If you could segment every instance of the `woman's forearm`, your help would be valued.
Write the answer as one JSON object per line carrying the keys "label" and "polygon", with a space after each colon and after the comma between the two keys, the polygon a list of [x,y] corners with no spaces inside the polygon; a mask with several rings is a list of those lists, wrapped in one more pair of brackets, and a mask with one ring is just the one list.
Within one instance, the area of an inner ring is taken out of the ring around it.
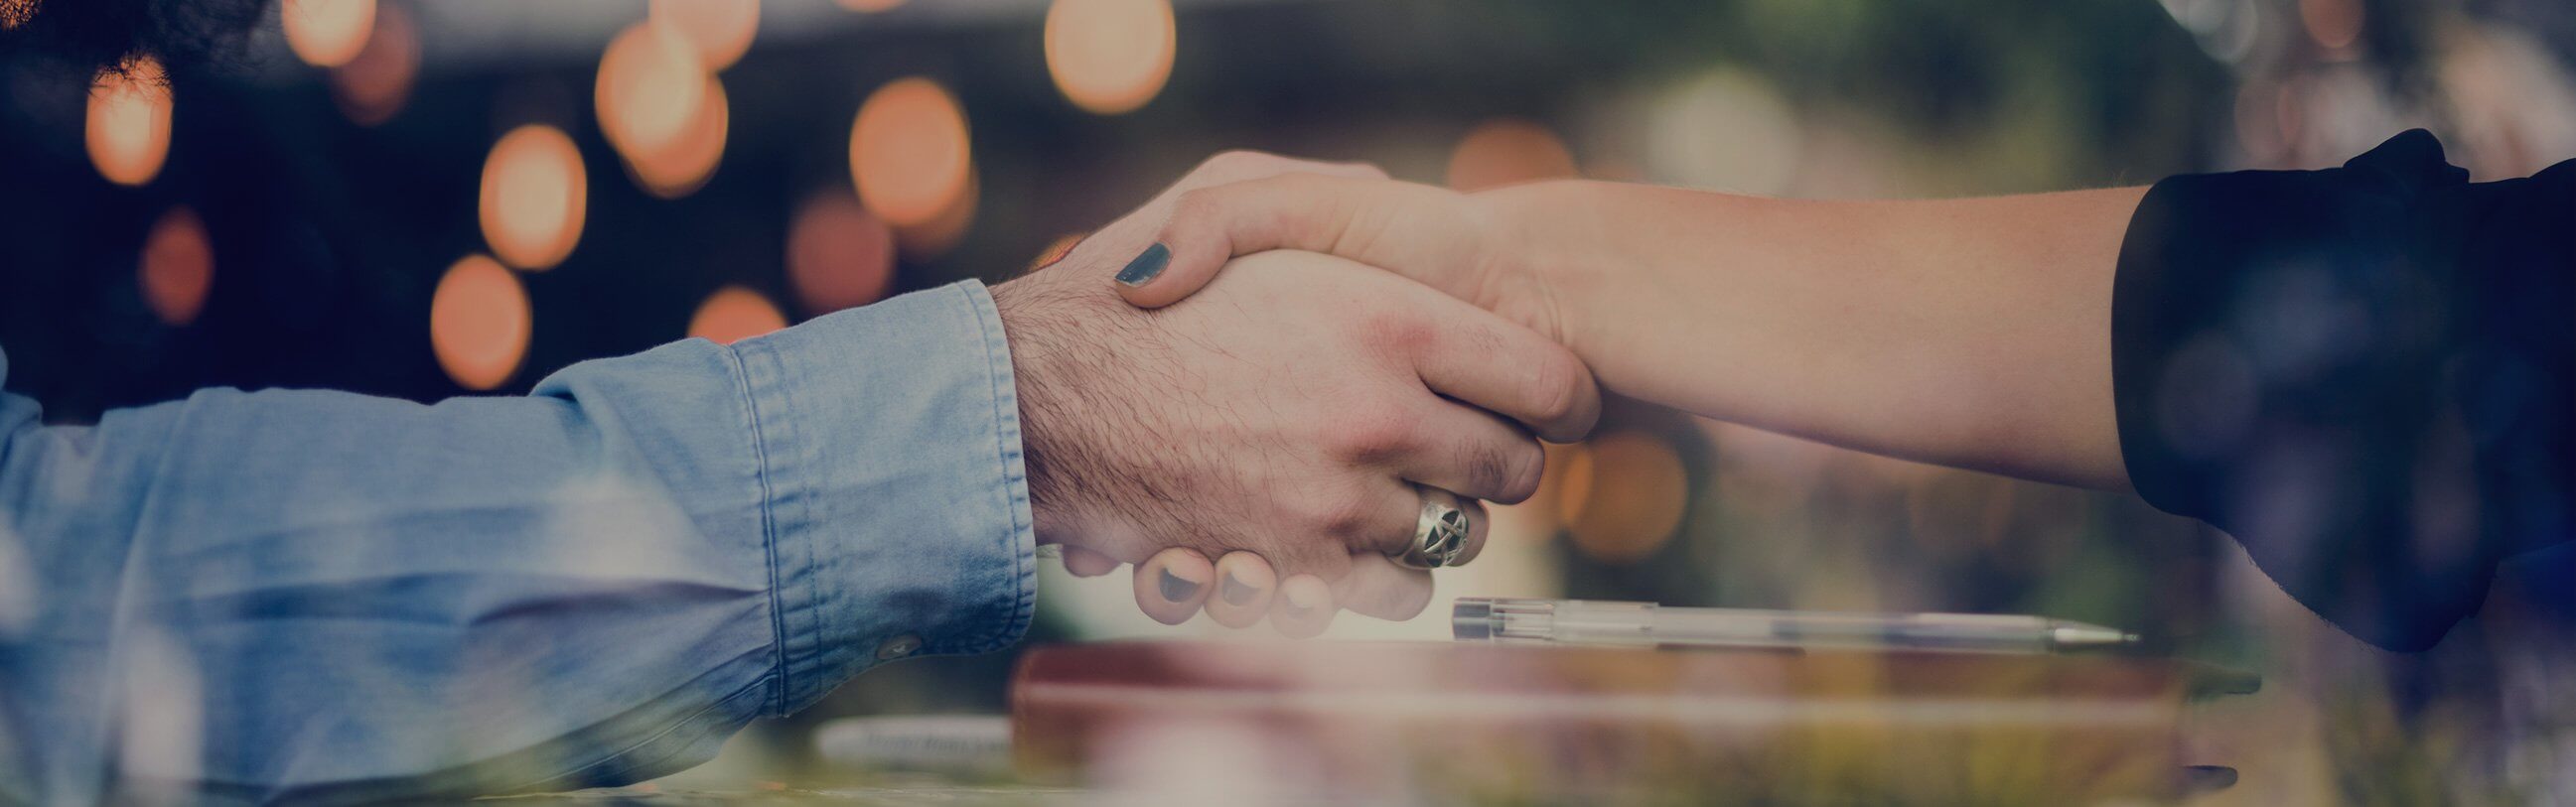
{"label": "woman's forearm", "polygon": [[1566,337],[1611,391],[1697,413],[1877,453],[2103,488],[2127,487],[2115,425],[2109,343],[2112,284],[2121,237],[2143,187],[1963,200],[1837,202],[1780,200],[1635,185],[1565,181],[1496,191],[1494,201],[1526,223],[1520,249],[1556,301]]}

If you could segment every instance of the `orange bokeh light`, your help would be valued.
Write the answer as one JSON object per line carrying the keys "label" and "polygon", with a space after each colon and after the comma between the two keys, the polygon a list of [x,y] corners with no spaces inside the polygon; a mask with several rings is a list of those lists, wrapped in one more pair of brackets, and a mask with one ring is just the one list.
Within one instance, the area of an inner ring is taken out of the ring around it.
{"label": "orange bokeh light", "polygon": [[918,260],[926,260],[944,253],[961,242],[972,224],[980,197],[980,178],[970,174],[964,192],[945,208],[939,211],[928,220],[917,224],[897,226],[895,230],[897,246],[903,255]]}
{"label": "orange bokeh light", "polygon": [[1480,123],[1464,136],[1453,152],[1447,170],[1448,185],[1458,190],[1472,191],[1529,181],[1577,176],[1578,170],[1570,151],[1551,131],[1536,123],[1518,118],[1497,118]]}
{"label": "orange bokeh light", "polygon": [[400,4],[383,4],[374,12],[372,28],[364,46],[349,62],[330,71],[330,84],[335,98],[348,118],[362,125],[376,125],[393,118],[407,100],[419,68],[419,44],[411,18]]}
{"label": "orange bokeh light", "polygon": [[1078,107],[1097,114],[1118,114],[1138,108],[1157,95],[1171,73],[1176,45],[1176,23],[1168,0],[1053,0],[1044,24],[1044,53],[1051,76],[1061,92]]}
{"label": "orange bokeh light", "polygon": [[532,329],[532,314],[526,293],[514,275],[488,256],[471,255],[451,266],[434,291],[430,315],[431,343],[438,362],[451,378],[467,389],[490,391],[508,380],[524,357]]}
{"label": "orange bokeh light", "polygon": [[1077,232],[1061,236],[1045,247],[1033,261],[1031,265],[1032,270],[1041,269],[1060,261],[1070,253],[1088,234]]}
{"label": "orange bokeh light", "polygon": [[769,333],[786,327],[786,322],[779,309],[766,298],[756,292],[737,286],[727,286],[720,289],[703,302],[694,315],[688,329],[688,336],[695,338],[704,338],[725,344]]}
{"label": "orange bokeh light", "polygon": [[845,8],[855,11],[866,12],[879,12],[889,10],[903,4],[904,0],[837,0],[838,4]]}
{"label": "orange bokeh light", "polygon": [[0,30],[11,30],[23,25],[32,18],[38,7],[38,0],[0,0]]}
{"label": "orange bokeh light", "polygon": [[603,54],[597,75],[595,91],[596,112],[604,135],[625,156],[667,154],[691,133],[706,100],[706,69],[696,46],[670,26],[639,21],[616,36]]}
{"label": "orange bokeh light", "polygon": [[792,286],[805,311],[818,314],[867,304],[882,298],[891,283],[896,239],[890,227],[867,211],[846,189],[816,194],[798,209],[790,229],[787,250],[788,275]]}
{"label": "orange bokeh light", "polygon": [[482,230],[495,255],[513,267],[535,270],[553,267],[567,257],[579,240],[586,216],[586,173],[579,152],[569,137],[551,125],[529,124],[510,131],[491,150],[483,171],[479,211]]}
{"label": "orange bokeh light", "polygon": [[757,32],[760,8],[758,0],[651,0],[647,19],[671,28],[690,41],[697,49],[701,61],[709,70],[721,70],[732,65],[748,50]]}
{"label": "orange bokeh light", "polygon": [[367,43],[373,29],[377,6],[376,0],[285,0],[281,7],[281,24],[290,49],[305,63],[319,67],[336,67],[350,62]]}
{"label": "orange bokeh light", "polygon": [[1583,443],[1565,445],[1543,444],[1547,463],[1544,474],[1553,488],[1556,498],[1553,503],[1561,525],[1570,527],[1581,514],[1590,494],[1592,483],[1592,459]]}
{"label": "orange bokeh light", "polygon": [[944,88],[929,79],[913,77],[896,80],[878,89],[863,102],[852,128],[849,159],[855,185],[864,204],[880,217],[899,227],[927,224],[950,210],[968,193],[971,153],[966,120],[955,99]]}
{"label": "orange bokeh light", "polygon": [[636,182],[658,198],[673,199],[688,195],[704,185],[712,176],[721,159],[727,141],[729,125],[729,101],[720,81],[710,74],[705,81],[706,98],[688,134],[663,152],[625,155],[624,163]]}
{"label": "orange bokeh light", "polygon": [[2365,9],[2360,0],[2299,0],[2297,7],[2300,18],[2312,39],[2327,50],[2339,51],[2351,47],[2358,39],[2364,25]]}
{"label": "orange bokeh light", "polygon": [[1560,484],[1561,512],[1576,549],[1596,561],[1615,564],[1636,562],[1650,556],[1666,544],[1678,528],[1688,503],[1687,472],[1677,452],[1661,439],[1637,432],[1619,432],[1594,440],[1583,451],[1569,455]]}
{"label": "orange bokeh light", "polygon": [[95,78],[88,94],[85,139],[88,154],[100,174],[116,184],[140,186],[156,176],[166,159],[171,139],[173,100],[163,67],[149,56],[127,58],[120,69],[102,70]]}
{"label": "orange bokeh light", "polygon": [[138,267],[138,282],[145,303],[163,321],[172,325],[185,325],[193,321],[201,311],[211,285],[214,257],[208,233],[200,218],[188,208],[178,207],[169,211],[154,223],[146,238]]}

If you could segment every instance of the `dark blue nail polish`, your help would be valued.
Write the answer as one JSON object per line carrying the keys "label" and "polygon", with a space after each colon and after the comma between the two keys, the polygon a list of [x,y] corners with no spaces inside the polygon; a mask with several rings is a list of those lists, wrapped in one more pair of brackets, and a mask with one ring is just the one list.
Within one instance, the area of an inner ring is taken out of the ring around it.
{"label": "dark blue nail polish", "polygon": [[2208,765],[2186,766],[2183,775],[2185,792],[2194,794],[2220,791],[2233,787],[2239,780],[2238,771],[2232,767]]}
{"label": "dark blue nail polish", "polygon": [[1200,584],[1179,577],[1167,569],[1163,569],[1159,581],[1159,590],[1162,597],[1169,602],[1186,602],[1195,594]]}
{"label": "dark blue nail polish", "polygon": [[1232,574],[1227,573],[1220,587],[1220,595],[1226,603],[1238,606],[1246,606],[1253,602],[1259,594],[1259,590],[1243,582]]}
{"label": "dark blue nail polish", "polygon": [[1166,245],[1158,242],[1153,244],[1130,262],[1116,275],[1115,280],[1122,285],[1133,287],[1143,285],[1158,276],[1169,264],[1171,253]]}

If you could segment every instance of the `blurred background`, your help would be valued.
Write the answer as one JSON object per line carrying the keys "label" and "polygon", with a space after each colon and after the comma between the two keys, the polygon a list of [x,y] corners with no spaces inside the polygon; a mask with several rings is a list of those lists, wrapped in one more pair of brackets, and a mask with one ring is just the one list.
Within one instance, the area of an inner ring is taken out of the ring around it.
{"label": "blurred background", "polygon": [[[1813,198],[1960,196],[2145,183],[2177,172],[2332,166],[2406,127],[2432,128],[2479,180],[2522,175],[2576,154],[2576,6],[2561,0],[1634,0],[669,0],[286,0],[245,43],[209,62],[73,78],[18,54],[0,53],[0,334],[10,391],[35,397],[60,424],[213,386],[331,388],[420,400],[525,390],[554,369],[690,336],[735,340],[828,312],[970,277],[999,282],[1041,264],[1215,152],[1236,147],[1379,164],[1400,178],[1470,188],[1577,175]],[[2029,612],[2127,627],[2176,654],[2265,672],[2277,697],[2232,740],[2269,756],[2230,797],[2253,803],[2576,801],[2576,674],[2480,619],[2422,658],[2382,655],[2335,632],[2270,587],[2225,538],[2127,499],[1859,455],[1634,405],[1616,404],[1594,440],[1552,450],[1546,491],[1503,511],[1485,560],[1442,577],[1433,612],[1406,624],[1343,617],[1332,637],[1444,639],[1449,596],[1566,596],[1751,607]],[[862,677],[807,714],[753,728],[685,782],[758,782],[813,775],[815,723],[845,715],[1001,712],[1010,656],[905,661]],[[1125,576],[1077,581],[1049,563],[1035,641],[1230,634],[1204,622],[1168,629],[1135,614]],[[25,19],[48,0],[0,0],[0,27]]]}

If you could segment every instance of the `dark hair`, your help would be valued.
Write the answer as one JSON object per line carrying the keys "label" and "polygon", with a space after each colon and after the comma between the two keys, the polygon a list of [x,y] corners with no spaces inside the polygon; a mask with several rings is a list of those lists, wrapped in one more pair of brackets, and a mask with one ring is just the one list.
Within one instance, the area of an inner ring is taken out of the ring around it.
{"label": "dark hair", "polygon": [[0,54],[31,59],[83,73],[119,69],[130,56],[149,55],[171,69],[189,67],[234,55],[262,19],[271,0],[0,0],[0,23],[17,23],[0,31]]}

